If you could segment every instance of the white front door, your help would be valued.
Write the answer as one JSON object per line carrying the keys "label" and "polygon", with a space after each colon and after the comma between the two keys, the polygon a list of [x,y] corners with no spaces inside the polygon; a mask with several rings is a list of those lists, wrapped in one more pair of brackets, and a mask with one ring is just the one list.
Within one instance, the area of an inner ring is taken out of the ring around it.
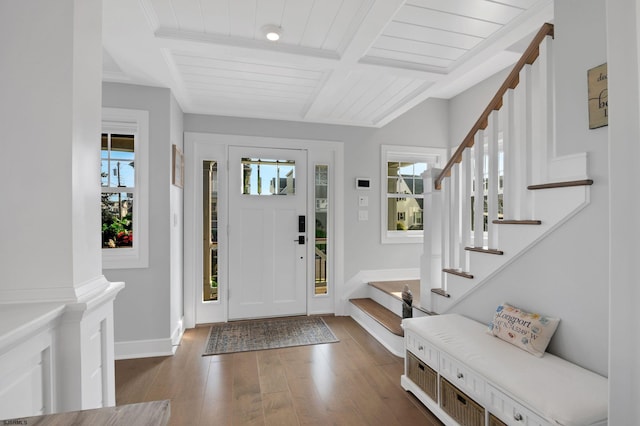
{"label": "white front door", "polygon": [[298,150],[231,146],[229,150],[229,236],[229,285],[228,316],[229,320],[252,318],[306,314],[307,271],[306,246],[308,224],[305,224],[307,211],[307,150]]}

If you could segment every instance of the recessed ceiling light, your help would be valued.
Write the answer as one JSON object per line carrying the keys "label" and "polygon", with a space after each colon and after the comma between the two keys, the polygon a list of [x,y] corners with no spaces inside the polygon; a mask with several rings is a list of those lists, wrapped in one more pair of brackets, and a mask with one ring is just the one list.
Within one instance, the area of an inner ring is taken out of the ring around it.
{"label": "recessed ceiling light", "polygon": [[270,41],[277,41],[281,38],[282,28],[278,26],[274,25],[266,25],[262,28],[264,36]]}

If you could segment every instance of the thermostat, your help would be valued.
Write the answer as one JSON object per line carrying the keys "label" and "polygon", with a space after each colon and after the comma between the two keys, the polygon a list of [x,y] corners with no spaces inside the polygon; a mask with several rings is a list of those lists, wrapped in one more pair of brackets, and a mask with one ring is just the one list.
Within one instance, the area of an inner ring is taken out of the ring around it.
{"label": "thermostat", "polygon": [[368,178],[364,178],[358,177],[360,178],[356,178],[356,188],[359,189],[370,189],[370,179]]}

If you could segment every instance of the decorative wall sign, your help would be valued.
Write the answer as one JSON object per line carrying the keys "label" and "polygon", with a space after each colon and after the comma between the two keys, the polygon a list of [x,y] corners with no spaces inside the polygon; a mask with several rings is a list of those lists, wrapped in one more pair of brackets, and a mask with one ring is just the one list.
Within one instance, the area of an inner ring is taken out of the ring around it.
{"label": "decorative wall sign", "polygon": [[589,120],[589,128],[593,129],[608,125],[608,91],[607,68],[607,64],[605,63],[588,71],[588,98]]}
{"label": "decorative wall sign", "polygon": [[172,184],[181,188],[183,187],[184,175],[184,160],[183,155],[179,148],[174,144],[172,147]]}

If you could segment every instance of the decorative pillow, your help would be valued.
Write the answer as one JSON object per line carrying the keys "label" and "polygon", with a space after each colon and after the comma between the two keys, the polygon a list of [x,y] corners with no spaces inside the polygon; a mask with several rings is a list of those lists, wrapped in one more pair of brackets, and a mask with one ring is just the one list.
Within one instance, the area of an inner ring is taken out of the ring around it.
{"label": "decorative pillow", "polygon": [[489,325],[488,332],[493,335],[539,357],[542,357],[551,339],[557,328],[560,319],[548,317],[535,313],[527,312],[512,306],[506,303],[502,303],[497,309],[492,322]]}

